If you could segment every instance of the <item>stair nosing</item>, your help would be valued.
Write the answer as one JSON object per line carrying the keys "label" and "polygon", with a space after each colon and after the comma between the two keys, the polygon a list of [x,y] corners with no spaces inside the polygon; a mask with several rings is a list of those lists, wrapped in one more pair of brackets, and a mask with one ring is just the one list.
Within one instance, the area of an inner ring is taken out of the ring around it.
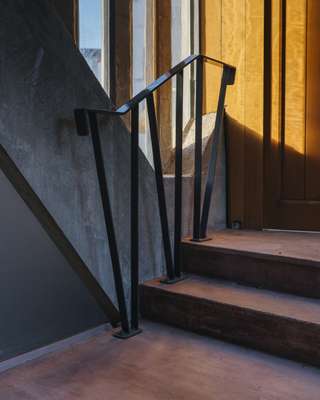
{"label": "stair nosing", "polygon": [[[160,291],[164,291],[173,295],[182,296],[196,300],[201,298],[202,302],[213,303],[229,306],[241,310],[245,310],[270,316],[284,319],[318,327],[320,326],[320,316],[319,318],[319,322],[304,318],[291,316],[280,312],[263,310],[259,308],[255,308],[249,305],[240,305],[231,301],[224,301],[220,299],[213,298],[209,298],[205,295],[202,297],[198,295],[194,294],[179,292],[172,290],[172,285],[169,287],[165,285],[161,286],[158,284],[160,283],[159,279],[154,279],[141,284],[147,287]],[[320,300],[310,300],[310,298],[285,293],[281,293],[270,290],[253,288],[249,286],[242,285],[221,279],[203,279],[197,275],[193,274],[189,274],[187,279],[192,279],[197,278],[198,281],[205,280],[209,282],[225,283],[228,287],[232,285],[245,288],[252,291],[261,291],[269,294],[274,293],[283,297],[295,299],[303,299],[308,302],[313,301],[319,303],[319,316],[320,314]],[[175,284],[176,285],[183,284],[184,280]]]}
{"label": "stair nosing", "polygon": [[189,246],[198,249],[203,249],[208,250],[213,252],[217,252],[225,254],[236,255],[251,257],[257,259],[269,260],[274,261],[281,263],[287,263],[300,265],[312,267],[320,268],[320,261],[315,260],[284,255],[280,255],[260,252],[240,249],[235,249],[221,246],[207,245],[203,242],[199,243],[193,242],[188,238],[184,238],[182,241],[182,246]]}

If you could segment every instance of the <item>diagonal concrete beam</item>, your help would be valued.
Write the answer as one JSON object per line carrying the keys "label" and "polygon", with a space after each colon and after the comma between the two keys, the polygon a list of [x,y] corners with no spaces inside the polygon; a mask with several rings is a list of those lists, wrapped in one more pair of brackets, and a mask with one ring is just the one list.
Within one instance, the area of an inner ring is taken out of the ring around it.
{"label": "diagonal concrete beam", "polygon": [[105,313],[112,326],[116,326],[120,319],[119,312],[101,286],[65,235],[52,216],[41,201],[7,153],[4,148],[0,145],[0,167],[11,183],[41,224],[45,230],[69,263],[73,269],[80,278]]}

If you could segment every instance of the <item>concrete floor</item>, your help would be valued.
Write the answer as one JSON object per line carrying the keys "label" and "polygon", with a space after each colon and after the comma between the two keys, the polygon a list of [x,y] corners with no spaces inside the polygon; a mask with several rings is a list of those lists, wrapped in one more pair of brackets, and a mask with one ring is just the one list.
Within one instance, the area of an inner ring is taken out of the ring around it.
{"label": "concrete floor", "polygon": [[209,233],[208,236],[211,240],[198,243],[199,245],[208,246],[252,253],[264,254],[274,256],[279,256],[303,260],[316,262],[320,264],[320,233],[289,232],[277,231],[234,230],[230,229]]}
{"label": "concrete floor", "polygon": [[86,342],[59,353],[53,354],[6,372],[0,376],[0,400],[105,400],[181,400],[320,400],[320,370],[228,344],[182,331],[173,328],[144,321],[143,325],[144,333],[125,342],[114,338],[109,332],[100,335]]}

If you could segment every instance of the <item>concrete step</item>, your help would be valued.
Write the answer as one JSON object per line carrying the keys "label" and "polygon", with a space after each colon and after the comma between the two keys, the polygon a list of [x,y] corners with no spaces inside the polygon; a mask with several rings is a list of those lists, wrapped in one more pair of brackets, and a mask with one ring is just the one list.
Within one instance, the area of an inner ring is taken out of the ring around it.
{"label": "concrete step", "polygon": [[244,286],[226,281],[191,275],[185,280],[173,285],[161,284],[158,279],[147,282],[141,285],[141,310],[143,317],[176,326],[187,330],[244,345],[274,354],[310,364],[320,366],[320,300],[307,298]]}
{"label": "concrete step", "polygon": [[226,242],[226,248],[220,243],[217,245],[218,240],[199,243],[191,242],[187,239],[182,242],[182,262],[183,268],[186,273],[190,273],[233,281],[250,286],[262,288],[299,295],[306,297],[320,298],[320,262],[316,260],[290,256],[268,252],[263,252],[263,249],[254,249],[246,250],[234,247],[230,247],[233,241]]}

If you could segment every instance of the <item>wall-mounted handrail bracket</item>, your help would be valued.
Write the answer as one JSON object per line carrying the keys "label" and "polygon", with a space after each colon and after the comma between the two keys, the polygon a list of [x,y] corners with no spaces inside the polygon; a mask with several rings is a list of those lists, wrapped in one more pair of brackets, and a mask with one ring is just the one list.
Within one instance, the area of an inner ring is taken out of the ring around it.
{"label": "wall-mounted handrail bracket", "polygon": [[[119,108],[111,110],[103,109],[75,109],[76,128],[79,136],[86,136],[91,135],[92,139],[106,228],[121,319],[121,330],[113,336],[124,339],[140,334],[139,321],[139,296],[138,292],[139,280],[139,104],[146,99],[150,131],[158,204],[167,277],[160,282],[172,284],[185,279],[182,273],[181,263],[182,207],[182,151],[183,129],[183,90],[184,68],[196,61],[195,138],[194,208],[193,227],[193,240],[198,241],[208,240],[207,235],[207,227],[215,176],[219,143],[221,139],[223,122],[226,91],[227,85],[234,85],[236,68],[219,60],[202,55],[191,55],[172,68]],[[97,115],[102,114],[107,114],[111,116],[121,116],[131,112],[131,206],[130,214],[131,224],[131,317],[129,321],[117,246],[103,158],[100,140],[100,135]],[[176,118],[175,183],[173,253],[171,242],[167,211],[158,133],[158,126],[153,92],[174,77],[177,79],[176,92]],[[201,195],[202,189],[202,119],[204,62],[210,63],[223,68],[216,119],[211,148],[211,153],[203,200]]]}
{"label": "wall-mounted handrail bracket", "polygon": [[90,124],[88,110],[84,109],[75,109],[74,112],[76,127],[77,132],[79,136],[89,136],[91,132],[90,131]]}
{"label": "wall-mounted handrail bracket", "polygon": [[226,85],[233,85],[235,83],[236,69],[233,67],[227,66],[225,67],[226,77]]}

